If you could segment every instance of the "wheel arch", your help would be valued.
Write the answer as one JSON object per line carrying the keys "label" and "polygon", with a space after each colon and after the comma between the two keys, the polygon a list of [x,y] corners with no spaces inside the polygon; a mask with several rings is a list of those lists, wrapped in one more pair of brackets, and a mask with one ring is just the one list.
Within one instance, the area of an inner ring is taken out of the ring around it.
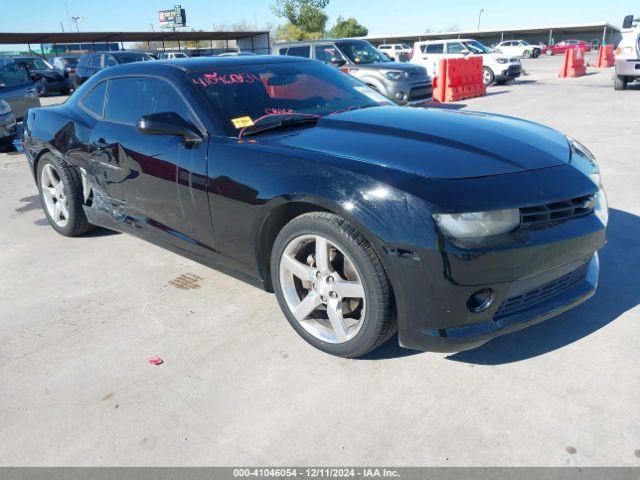
{"label": "wheel arch", "polygon": [[360,219],[351,213],[340,204],[321,197],[306,196],[290,200],[282,199],[274,203],[262,219],[258,226],[255,251],[257,266],[259,274],[267,291],[273,292],[270,267],[272,248],[278,234],[286,224],[295,218],[307,213],[316,211],[332,213],[338,215],[353,224],[372,246],[384,264],[384,260],[381,255],[382,245],[377,234],[365,225],[364,219]]}

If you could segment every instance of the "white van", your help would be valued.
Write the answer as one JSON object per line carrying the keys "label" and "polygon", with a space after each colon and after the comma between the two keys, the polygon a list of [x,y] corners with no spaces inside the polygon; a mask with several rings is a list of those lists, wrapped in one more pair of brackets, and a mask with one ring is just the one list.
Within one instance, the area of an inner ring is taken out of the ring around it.
{"label": "white van", "polygon": [[480,55],[483,59],[483,83],[488,86],[494,83],[502,84],[519,77],[522,73],[522,66],[520,60],[516,57],[510,57],[496,53],[476,40],[470,39],[445,39],[415,42],[411,62],[426,68],[428,73],[432,77],[438,76],[440,60],[444,58],[463,58],[470,55]]}

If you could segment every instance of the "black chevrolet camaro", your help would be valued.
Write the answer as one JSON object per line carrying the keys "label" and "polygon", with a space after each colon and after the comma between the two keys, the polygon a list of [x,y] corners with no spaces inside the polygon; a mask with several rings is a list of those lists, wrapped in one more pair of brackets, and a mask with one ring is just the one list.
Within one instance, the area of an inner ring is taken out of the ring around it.
{"label": "black chevrolet camaro", "polygon": [[256,56],[135,63],[107,69],[93,76],[63,105],[29,110],[25,124],[26,150],[47,217],[55,230],[66,236],[77,236],[97,226],[129,233],[274,292],[287,319],[300,336],[319,349],[338,356],[357,357],[371,351],[397,332],[401,346],[436,351],[461,351],[564,312],[594,295],[599,271],[597,250],[604,245],[608,211],[597,164],[591,153],[578,142],[544,126],[509,117],[474,112],[396,107],[376,92],[335,69],[313,61],[291,57]]}

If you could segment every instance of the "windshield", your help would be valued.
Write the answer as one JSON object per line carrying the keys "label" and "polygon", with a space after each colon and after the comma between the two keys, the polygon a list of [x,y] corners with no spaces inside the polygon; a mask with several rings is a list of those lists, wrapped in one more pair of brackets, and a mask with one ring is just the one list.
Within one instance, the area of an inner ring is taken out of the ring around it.
{"label": "windshield", "polygon": [[470,40],[472,41],[468,41],[462,42],[468,50],[469,49],[472,53],[477,54],[485,54],[490,53],[493,51],[481,43],[475,40]]}
{"label": "windshield", "polygon": [[131,63],[141,61],[148,61],[153,59],[148,54],[130,52],[128,53],[120,53],[114,54],[120,64]]}
{"label": "windshield", "polygon": [[214,107],[224,122],[229,134],[235,136],[241,133],[242,129],[258,124],[262,125],[271,122],[282,121],[283,117],[306,116],[322,116],[340,111],[383,105],[392,105],[387,99],[360,82],[332,67],[317,62],[294,62],[219,68],[212,67],[208,70],[187,72],[187,76],[205,95],[207,99]]}
{"label": "windshield", "polygon": [[64,58],[64,62],[65,61],[67,66],[70,67],[77,67],[78,65],[78,58],[74,57],[70,57],[72,58]]}
{"label": "windshield", "polygon": [[46,70],[54,68],[48,63],[44,60],[40,58],[30,58],[24,59],[17,60],[17,63],[24,65],[27,69],[32,70]]}
{"label": "windshield", "polygon": [[368,42],[364,41],[349,41],[345,42],[337,42],[336,44],[340,49],[353,63],[360,64],[366,64],[390,62],[390,59],[381,53]]}

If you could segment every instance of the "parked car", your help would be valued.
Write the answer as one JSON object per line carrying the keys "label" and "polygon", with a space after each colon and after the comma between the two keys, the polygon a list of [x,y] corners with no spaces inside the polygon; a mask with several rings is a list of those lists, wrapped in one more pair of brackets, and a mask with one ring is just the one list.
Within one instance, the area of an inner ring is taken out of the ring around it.
{"label": "parked car", "polygon": [[408,61],[411,53],[411,46],[404,44],[383,44],[378,47],[379,51],[387,55],[391,60],[404,62]]}
{"label": "parked car", "polygon": [[589,52],[591,48],[590,44],[581,40],[563,40],[553,45],[549,45],[544,52],[548,55],[564,54],[567,50],[574,49],[579,49],[585,52]]}
{"label": "parked car", "polygon": [[537,58],[541,53],[542,49],[537,45],[533,45],[524,40],[510,40],[508,41],[504,41],[498,44],[495,48],[496,53],[500,53],[508,56],[512,56],[528,58]]}
{"label": "parked car", "polygon": [[162,52],[157,55],[157,59],[160,60],[167,59],[171,59],[188,58],[187,54],[183,52]]}
{"label": "parked car", "polygon": [[364,83],[399,105],[422,103],[431,98],[432,94],[432,82],[425,69],[404,63],[394,62],[380,52],[367,41],[351,39],[337,39],[333,40],[322,40],[281,44],[276,44],[273,49],[275,55],[281,55],[316,59],[326,64],[333,65]]}
{"label": "parked car", "polygon": [[615,90],[626,90],[628,82],[640,81],[640,18],[634,19],[633,14],[625,17],[622,30],[622,38],[616,50],[615,61],[614,86]]}
{"label": "parked car", "polygon": [[26,69],[12,60],[0,57],[0,99],[8,103],[15,118],[20,122],[23,118],[28,108],[40,106],[40,100],[35,86]]}
{"label": "parked car", "polygon": [[37,56],[21,56],[19,57],[12,57],[14,61],[25,68],[36,85],[38,87],[40,94],[59,93],[63,95],[68,95],[70,91],[71,85],[67,72],[60,72],[54,69],[52,65],[42,58]]}
{"label": "parked car", "polygon": [[480,55],[483,59],[483,82],[486,87],[494,83],[501,84],[514,80],[522,74],[522,66],[517,57],[510,57],[497,53],[476,40],[470,39],[450,39],[448,40],[436,40],[415,42],[411,62],[427,69],[428,74],[435,77],[439,75],[440,60],[446,58],[463,58],[470,55]]}
{"label": "parked car", "polygon": [[608,211],[596,161],[586,147],[550,128],[501,115],[437,109],[406,109],[373,100],[361,83],[322,63],[295,57],[258,56],[133,63],[100,71],[63,105],[30,110],[25,123],[26,152],[48,221],[54,230],[66,236],[80,235],[96,225],[133,234],[274,292],[288,322],[306,341],[324,352],[347,357],[362,356],[390,338],[397,329],[401,346],[423,350],[454,351],[472,348],[502,334],[521,329],[573,308],[593,295],[598,281],[598,250],[604,245]]}
{"label": "parked car", "polygon": [[62,55],[60,56],[56,56],[49,60],[51,64],[57,71],[67,75],[72,86],[76,84],[76,79],[79,56],[75,55]]}
{"label": "parked car", "polygon": [[0,100],[0,146],[2,146],[12,142],[17,134],[17,122],[9,104],[4,100]]}
{"label": "parked car", "polygon": [[80,57],[77,70],[76,87],[82,85],[85,81],[96,73],[108,67],[135,62],[153,61],[154,59],[148,53],[131,51],[120,51],[116,52],[91,53]]}

